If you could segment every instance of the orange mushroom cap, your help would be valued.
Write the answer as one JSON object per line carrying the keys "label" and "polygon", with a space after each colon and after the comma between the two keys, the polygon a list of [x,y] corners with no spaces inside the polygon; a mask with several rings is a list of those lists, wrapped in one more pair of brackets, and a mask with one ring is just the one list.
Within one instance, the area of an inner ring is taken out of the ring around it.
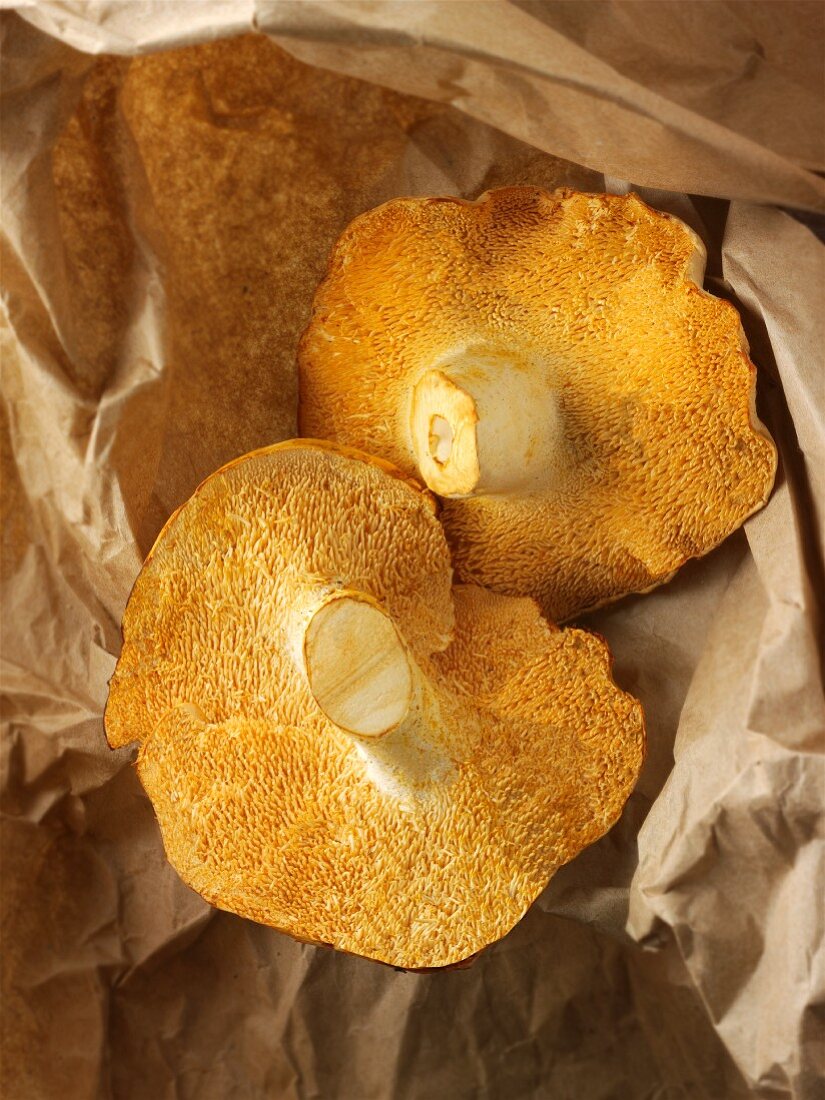
{"label": "orange mushroom cap", "polygon": [[489,192],[474,203],[451,198],[394,200],[355,219],[336,245],[300,348],[300,430],[379,454],[445,498],[441,516],[459,578],[507,594],[533,596],[556,622],[665,581],[688,559],[707,553],[767,501],[775,476],[776,448],[755,413],[755,371],[735,307],[701,290],[706,251],[696,234],[676,218],[652,210],[636,197],[514,187]]}
{"label": "orange mushroom cap", "polygon": [[110,689],[105,729],[113,747],[139,738],[138,772],[156,810],[168,857],[184,880],[213,904],[309,940],[411,969],[454,965],[501,937],[518,921],[557,868],[613,825],[638,775],[645,747],[641,706],[612,683],[608,648],[596,635],[549,625],[531,600],[502,597],[468,585],[452,589],[448,548],[427,492],[365,455],[306,440],[256,451],[213,474],[165,526],[139,577],[124,615],[124,646]]}

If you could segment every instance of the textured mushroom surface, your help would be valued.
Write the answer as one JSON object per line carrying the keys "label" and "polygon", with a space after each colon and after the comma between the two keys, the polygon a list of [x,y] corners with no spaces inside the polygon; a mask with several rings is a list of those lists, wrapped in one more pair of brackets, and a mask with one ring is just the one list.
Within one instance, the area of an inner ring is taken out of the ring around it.
{"label": "textured mushroom surface", "polygon": [[638,775],[645,747],[641,706],[612,682],[608,649],[600,637],[578,630],[560,630],[543,619],[534,600],[496,595],[475,586],[451,586],[449,551],[428,493],[384,464],[347,450],[301,441],[254,452],[212,475],[166,525],[144,567],[125,611],[123,651],[110,688],[105,729],[113,747],[139,738],[138,772],[157,813],[169,859],[186,882],[213,904],[297,936],[410,969],[457,964],[501,937],[520,919],[556,869],[615,823]]}
{"label": "textured mushroom surface", "polygon": [[765,503],[773,483],[777,452],[755,411],[755,374],[735,307],[702,291],[705,249],[695,233],[674,217],[654,211],[635,196],[595,195],[523,187],[494,190],[473,203],[450,198],[394,200],[357,218],[338,241],[299,350],[301,432],[332,439],[384,457],[445,497],[442,518],[459,579],[507,593],[533,596],[556,622],[665,581],[688,559],[708,552]]}

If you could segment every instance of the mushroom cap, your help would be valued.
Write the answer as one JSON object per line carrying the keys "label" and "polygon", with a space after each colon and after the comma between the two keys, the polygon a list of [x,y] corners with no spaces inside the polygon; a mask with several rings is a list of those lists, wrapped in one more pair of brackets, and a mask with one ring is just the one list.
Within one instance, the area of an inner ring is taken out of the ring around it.
{"label": "mushroom cap", "polygon": [[[468,482],[455,481],[459,495],[444,501],[441,515],[458,577],[504,593],[533,596],[556,622],[666,581],[687,559],[706,554],[766,502],[775,477],[776,448],[755,413],[755,374],[736,309],[701,289],[705,252],[697,235],[676,218],[650,209],[638,197],[514,187],[489,192],[474,203],[452,198],[393,200],[355,219],[335,247],[300,348],[300,430],[371,451],[443,493],[437,477],[430,478],[415,448],[413,397],[423,378],[445,386],[443,370],[456,366],[470,376],[481,361],[497,408],[510,418],[488,486],[468,491],[478,476],[470,454]],[[558,443],[531,483],[518,484],[518,471],[550,436]],[[513,486],[507,488],[509,454]]]}
{"label": "mushroom cap", "polygon": [[[518,921],[558,867],[606,832],[618,817],[638,774],[645,747],[641,706],[612,683],[607,645],[593,634],[547,624],[533,600],[499,596],[474,586],[452,587],[448,549],[428,493],[366,456],[307,440],[256,451],[213,474],[165,526],[139,577],[124,615],[124,647],[110,690],[105,726],[112,746],[139,738],[138,772],[158,817],[168,857],[184,880],[214,905],[275,927],[294,936],[407,968],[453,966],[503,936]],[[300,639],[337,592],[356,592],[389,616],[408,656],[419,694],[407,720],[379,741],[353,735],[331,721],[314,696]]]}
{"label": "mushroom cap", "polygon": [[[280,721],[298,721],[307,702],[296,679],[295,626],[319,603],[351,586],[370,594],[390,612],[414,653],[445,647],[453,630],[448,549],[437,521],[433,496],[384,461],[323,440],[290,440],[243,455],[211,474],[168,520],[148,555],[124,612],[122,651],[111,683],[105,716],[106,734],[112,748],[149,738],[160,719],[180,703],[197,703],[213,721],[241,712],[247,719],[277,715]],[[279,683],[295,689],[278,696]]]}

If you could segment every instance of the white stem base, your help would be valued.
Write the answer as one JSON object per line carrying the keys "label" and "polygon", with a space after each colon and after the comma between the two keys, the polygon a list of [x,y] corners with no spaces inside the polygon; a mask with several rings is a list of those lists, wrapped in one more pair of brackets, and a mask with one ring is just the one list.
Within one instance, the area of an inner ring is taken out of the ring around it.
{"label": "white stem base", "polygon": [[390,617],[366,597],[356,594],[337,594],[317,608],[310,620],[304,636],[304,655],[306,671],[311,691],[320,708],[332,722],[344,731],[366,738],[381,738],[397,727],[406,716],[413,696],[412,672],[405,648]]}
{"label": "white stem base", "polygon": [[303,641],[304,665],[310,689],[319,708],[337,728],[353,738],[358,752],[365,764],[367,777],[382,791],[401,802],[436,797],[455,768],[444,748],[440,708],[419,668],[413,663],[391,618],[369,596],[352,590],[331,593],[309,614]]}
{"label": "white stem base", "polygon": [[439,366],[424,373],[413,390],[411,420],[412,448],[420,475],[428,487],[441,496],[452,497],[487,494],[527,494],[558,486],[567,463],[559,398],[547,381],[547,370],[537,361],[487,350],[456,353]]}

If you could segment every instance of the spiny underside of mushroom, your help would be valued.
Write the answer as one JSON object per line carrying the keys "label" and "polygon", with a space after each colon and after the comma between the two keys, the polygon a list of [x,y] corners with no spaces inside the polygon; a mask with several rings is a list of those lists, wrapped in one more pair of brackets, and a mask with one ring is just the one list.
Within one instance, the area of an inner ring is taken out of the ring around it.
{"label": "spiny underside of mushroom", "polygon": [[113,747],[139,739],[138,772],[156,810],[168,858],[185,881],[213,904],[307,940],[411,969],[454,965],[502,937],[518,921],[558,867],[611,828],[636,781],[645,748],[641,706],[612,682],[608,647],[594,634],[551,626],[532,600],[502,596],[471,585],[452,586],[449,551],[428,493],[382,462],[327,444],[298,441],[254,452],[212,475],[166,525],[140,574],[124,615],[124,643],[106,710],[106,733]]}
{"label": "spiny underside of mushroom", "polygon": [[451,198],[393,200],[355,219],[335,247],[299,353],[301,430],[382,456],[444,497],[442,519],[459,579],[509,594],[533,596],[556,622],[666,581],[686,560],[709,552],[766,502],[775,476],[776,448],[755,412],[755,371],[735,307],[701,290],[706,250],[695,233],[674,217],[652,210],[634,195],[592,195],[517,186],[490,192],[474,203]]}

